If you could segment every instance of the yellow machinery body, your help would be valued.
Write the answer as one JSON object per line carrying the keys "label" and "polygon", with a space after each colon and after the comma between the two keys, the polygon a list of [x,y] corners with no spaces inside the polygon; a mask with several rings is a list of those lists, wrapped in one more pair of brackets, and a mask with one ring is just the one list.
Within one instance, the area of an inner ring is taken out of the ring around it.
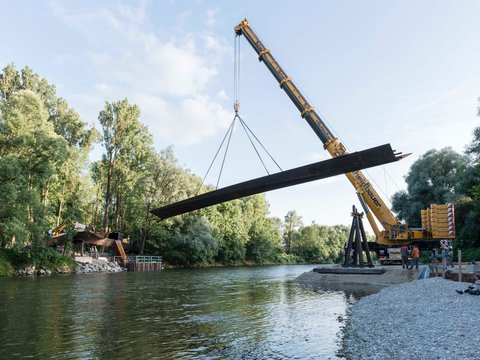
{"label": "yellow machinery body", "polygon": [[[433,204],[425,215],[425,223],[422,222],[422,228],[418,229],[411,228],[406,224],[399,221],[386,205],[372,185],[360,170],[346,174],[347,178],[354,187],[370,224],[375,235],[377,244],[389,247],[395,247],[416,242],[436,242],[440,239],[453,239],[455,235],[452,225],[454,229],[454,221],[452,217],[453,209],[453,204],[441,205]],[[324,147],[333,158],[348,154],[345,146],[333,135],[319,115],[294,83],[291,77],[287,75],[272,54],[251,28],[246,18],[234,28],[236,34],[244,36],[258,55],[259,61],[264,63],[278,82],[281,89],[283,89],[300,112],[301,117],[305,119],[323,143]],[[383,229],[378,228],[378,221]],[[447,208],[452,209],[449,214]]]}

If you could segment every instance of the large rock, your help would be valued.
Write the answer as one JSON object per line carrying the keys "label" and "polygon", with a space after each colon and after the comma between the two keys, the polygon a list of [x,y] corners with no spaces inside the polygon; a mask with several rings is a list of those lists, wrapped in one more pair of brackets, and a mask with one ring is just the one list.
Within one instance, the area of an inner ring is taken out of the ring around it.
{"label": "large rock", "polygon": [[124,270],[117,263],[113,262],[96,261],[93,263],[85,263],[87,264],[78,263],[76,268],[76,272],[78,273],[82,273],[105,272],[120,272]]}
{"label": "large rock", "polygon": [[62,274],[66,274],[70,273],[70,270],[68,266],[64,265],[65,266],[61,266],[57,268],[57,273]]}

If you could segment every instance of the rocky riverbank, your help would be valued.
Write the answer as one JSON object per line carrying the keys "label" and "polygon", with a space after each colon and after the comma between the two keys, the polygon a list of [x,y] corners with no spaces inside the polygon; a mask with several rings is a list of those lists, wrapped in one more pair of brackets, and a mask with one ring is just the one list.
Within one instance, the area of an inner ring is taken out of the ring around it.
{"label": "rocky riverbank", "polygon": [[457,282],[440,278],[430,278],[387,287],[375,294],[365,297],[353,306],[349,322],[345,328],[344,355],[347,359],[357,360],[370,359],[413,359],[417,360],[428,359],[479,359],[477,346],[480,323],[478,319],[478,310],[480,306],[480,297],[467,294],[457,294],[455,290],[465,290],[471,283]]}
{"label": "rocky riverbank", "polygon": [[65,266],[60,266],[52,270],[44,266],[37,266],[31,265],[33,266],[28,266],[17,269],[13,272],[13,276],[48,276],[54,274],[54,273],[59,274],[68,274],[73,272],[69,266],[63,265]]}
{"label": "rocky riverbank", "polygon": [[118,265],[116,262],[98,261],[91,263],[78,263],[75,272],[78,273],[86,273],[107,272],[121,272],[126,270]]}
{"label": "rocky riverbank", "polygon": [[29,266],[16,270],[14,275],[21,276],[46,276],[54,274],[82,273],[116,272],[121,272],[126,270],[118,265],[116,262],[96,261],[92,263],[86,263],[78,262],[74,270],[73,270],[67,266],[60,266],[53,270],[44,267],[34,266]]}
{"label": "rocky riverbank", "polygon": [[24,268],[18,269],[17,274],[17,275],[22,276],[27,276],[40,275],[38,276],[47,275],[51,275],[52,271],[48,269],[38,268],[34,266],[29,266]]}

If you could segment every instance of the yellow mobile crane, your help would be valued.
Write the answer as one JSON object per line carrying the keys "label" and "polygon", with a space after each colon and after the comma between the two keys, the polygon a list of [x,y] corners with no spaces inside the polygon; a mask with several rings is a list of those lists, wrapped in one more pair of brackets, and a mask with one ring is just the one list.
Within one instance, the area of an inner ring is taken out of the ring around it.
{"label": "yellow mobile crane", "polygon": [[[424,247],[437,246],[439,239],[453,239],[455,235],[452,204],[440,205],[432,204],[430,209],[422,210],[422,228],[410,228],[407,224],[400,222],[388,208],[372,185],[360,170],[345,174],[354,187],[357,193],[368,220],[376,237],[377,248],[399,247],[404,244],[418,243]],[[243,35],[258,55],[259,61],[264,63],[300,112],[301,117],[305,119],[323,143],[324,147],[333,158],[349,154],[340,140],[333,135],[319,115],[291,79],[285,72],[273,56],[270,51],[262,42],[252,29],[247,18],[237,25],[234,29],[237,36]],[[384,230],[380,230],[374,218],[378,220]]]}

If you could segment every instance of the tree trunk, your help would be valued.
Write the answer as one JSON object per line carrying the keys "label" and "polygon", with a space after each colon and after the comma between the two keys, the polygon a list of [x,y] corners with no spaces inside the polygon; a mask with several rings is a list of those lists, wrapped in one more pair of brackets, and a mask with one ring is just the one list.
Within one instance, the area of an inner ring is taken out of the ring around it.
{"label": "tree trunk", "polygon": [[120,228],[120,196],[117,189],[116,199],[115,206],[115,226],[117,230]]}
{"label": "tree trunk", "polygon": [[57,215],[56,226],[59,226],[60,224],[61,216],[63,209],[64,201],[63,198],[60,202]]}
{"label": "tree trunk", "polygon": [[141,234],[139,250],[139,254],[142,255],[144,254],[144,250],[146,239],[147,234],[147,230],[146,228],[142,228],[141,230]]}
{"label": "tree trunk", "polygon": [[104,217],[104,221],[103,225],[105,233],[109,233],[109,224],[108,220],[109,214],[109,209],[111,198],[111,180],[113,171],[113,167],[114,165],[112,159],[112,155],[110,154],[108,166],[107,179],[106,191],[105,196],[105,204]]}
{"label": "tree trunk", "polygon": [[140,255],[142,255],[144,254],[144,250],[147,234],[149,226],[149,220],[148,220],[150,208],[151,208],[151,204],[149,203],[148,202],[146,211],[147,209],[146,215],[144,219],[143,226],[141,230],[141,233],[139,251]]}

